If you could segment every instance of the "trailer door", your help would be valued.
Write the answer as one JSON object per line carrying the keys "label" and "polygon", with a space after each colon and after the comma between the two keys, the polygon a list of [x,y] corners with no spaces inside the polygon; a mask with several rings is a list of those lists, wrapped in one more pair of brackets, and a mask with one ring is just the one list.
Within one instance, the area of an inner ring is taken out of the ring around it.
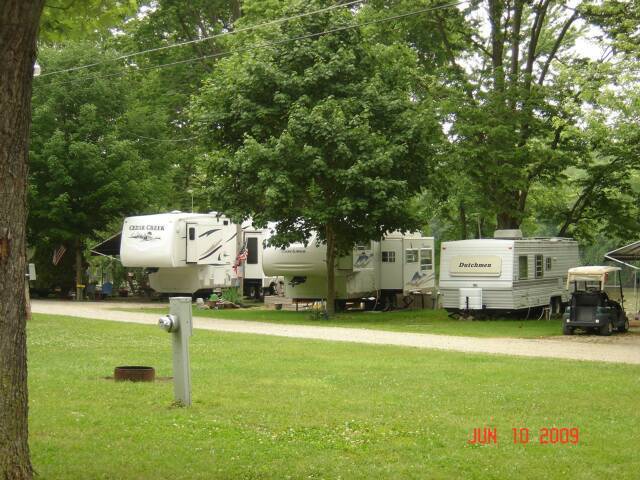
{"label": "trailer door", "polygon": [[404,289],[408,291],[415,290],[421,290],[429,287],[433,279],[433,251],[432,246],[428,240],[424,239],[405,239],[404,244],[405,248],[404,263]]}
{"label": "trailer door", "polygon": [[186,263],[197,263],[198,259],[198,252],[197,229],[197,223],[186,223]]}
{"label": "trailer door", "polygon": [[403,290],[403,280],[402,276],[403,268],[402,260],[403,256],[402,247],[402,239],[382,239],[381,244],[380,281],[380,288],[384,290]]}
{"label": "trailer door", "polygon": [[262,281],[261,246],[259,234],[246,234],[245,238],[247,253],[244,269],[244,277],[248,279],[258,279]]}

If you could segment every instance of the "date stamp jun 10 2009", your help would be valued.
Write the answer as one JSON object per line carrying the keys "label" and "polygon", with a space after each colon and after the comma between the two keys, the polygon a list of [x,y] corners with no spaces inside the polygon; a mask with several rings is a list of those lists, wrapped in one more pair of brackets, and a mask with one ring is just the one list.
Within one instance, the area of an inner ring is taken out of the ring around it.
{"label": "date stamp jun 10 2009", "polygon": [[[524,445],[530,444],[551,445],[578,445],[580,438],[579,427],[553,427],[543,427],[535,431],[525,427],[512,427],[509,433],[507,442]],[[495,427],[482,427],[472,429],[469,437],[467,443],[471,445],[489,445],[493,444],[497,445],[499,441],[498,429]]]}

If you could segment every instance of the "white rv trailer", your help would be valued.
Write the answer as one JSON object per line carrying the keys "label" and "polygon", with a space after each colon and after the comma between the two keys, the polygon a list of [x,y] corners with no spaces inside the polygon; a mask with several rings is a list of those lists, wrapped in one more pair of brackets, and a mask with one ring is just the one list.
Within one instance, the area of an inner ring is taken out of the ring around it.
{"label": "white rv trailer", "polygon": [[[397,293],[430,293],[435,287],[435,277],[433,263],[434,237],[423,237],[418,233],[409,234],[393,233],[385,236],[382,240],[356,246],[350,254],[337,259],[335,271],[336,295],[337,300],[351,300],[372,297],[390,296]],[[326,244],[317,244],[314,237],[306,244],[294,244],[284,249],[273,247],[265,248],[263,255],[263,268],[267,276],[283,276],[285,284],[285,297],[295,300],[313,300],[327,298],[327,285]]]}
{"label": "white rv trailer", "polygon": [[[183,293],[188,294],[239,285],[241,279],[245,295],[251,292],[255,295],[262,293],[264,278],[261,265],[263,248],[262,242],[263,232],[254,228],[249,221],[237,226],[224,215],[213,212],[209,214],[187,213],[176,211],[170,213],[129,217],[124,220],[121,237],[120,256],[124,267],[142,267],[153,270],[149,275],[150,287],[159,293]],[[237,259],[241,252],[246,253],[246,258]]]}
{"label": "white rv trailer", "polygon": [[441,246],[439,290],[442,306],[449,310],[517,310],[550,305],[554,313],[558,313],[563,303],[568,302],[570,294],[566,287],[567,269],[580,265],[578,245],[575,240],[563,238],[523,238],[520,230],[497,230],[494,239],[483,239],[443,242]]}

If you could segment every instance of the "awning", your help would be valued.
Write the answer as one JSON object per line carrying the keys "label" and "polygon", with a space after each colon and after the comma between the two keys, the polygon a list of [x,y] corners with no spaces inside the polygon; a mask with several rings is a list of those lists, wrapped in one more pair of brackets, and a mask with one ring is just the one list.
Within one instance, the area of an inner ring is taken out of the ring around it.
{"label": "awning", "polygon": [[98,244],[91,248],[91,252],[92,256],[108,256],[110,257],[120,255],[121,234],[120,232]]}
{"label": "awning", "polygon": [[605,259],[611,260],[629,267],[636,270],[640,269],[640,267],[633,265],[627,262],[640,260],[640,240],[630,244],[619,248],[605,254]]}

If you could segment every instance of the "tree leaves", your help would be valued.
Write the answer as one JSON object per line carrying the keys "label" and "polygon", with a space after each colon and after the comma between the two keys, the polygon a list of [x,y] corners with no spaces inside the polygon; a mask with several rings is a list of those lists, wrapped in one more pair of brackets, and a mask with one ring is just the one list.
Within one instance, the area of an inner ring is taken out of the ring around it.
{"label": "tree leaves", "polygon": [[[401,44],[386,45],[374,41],[359,30],[349,30],[295,42],[290,46],[278,46],[247,55],[237,54],[220,62],[191,105],[190,116],[194,125],[211,139],[212,154],[207,157],[210,190],[213,202],[240,217],[253,216],[255,223],[264,224],[269,220],[280,221],[273,243],[283,244],[307,238],[315,230],[322,240],[326,225],[330,223],[336,232],[338,248],[345,251],[356,242],[380,237],[386,231],[419,227],[419,222],[408,210],[409,198],[424,185],[440,134],[430,100],[417,97],[418,61],[414,52]],[[281,28],[281,38],[298,36],[355,21],[354,14],[347,11],[291,22]]]}

